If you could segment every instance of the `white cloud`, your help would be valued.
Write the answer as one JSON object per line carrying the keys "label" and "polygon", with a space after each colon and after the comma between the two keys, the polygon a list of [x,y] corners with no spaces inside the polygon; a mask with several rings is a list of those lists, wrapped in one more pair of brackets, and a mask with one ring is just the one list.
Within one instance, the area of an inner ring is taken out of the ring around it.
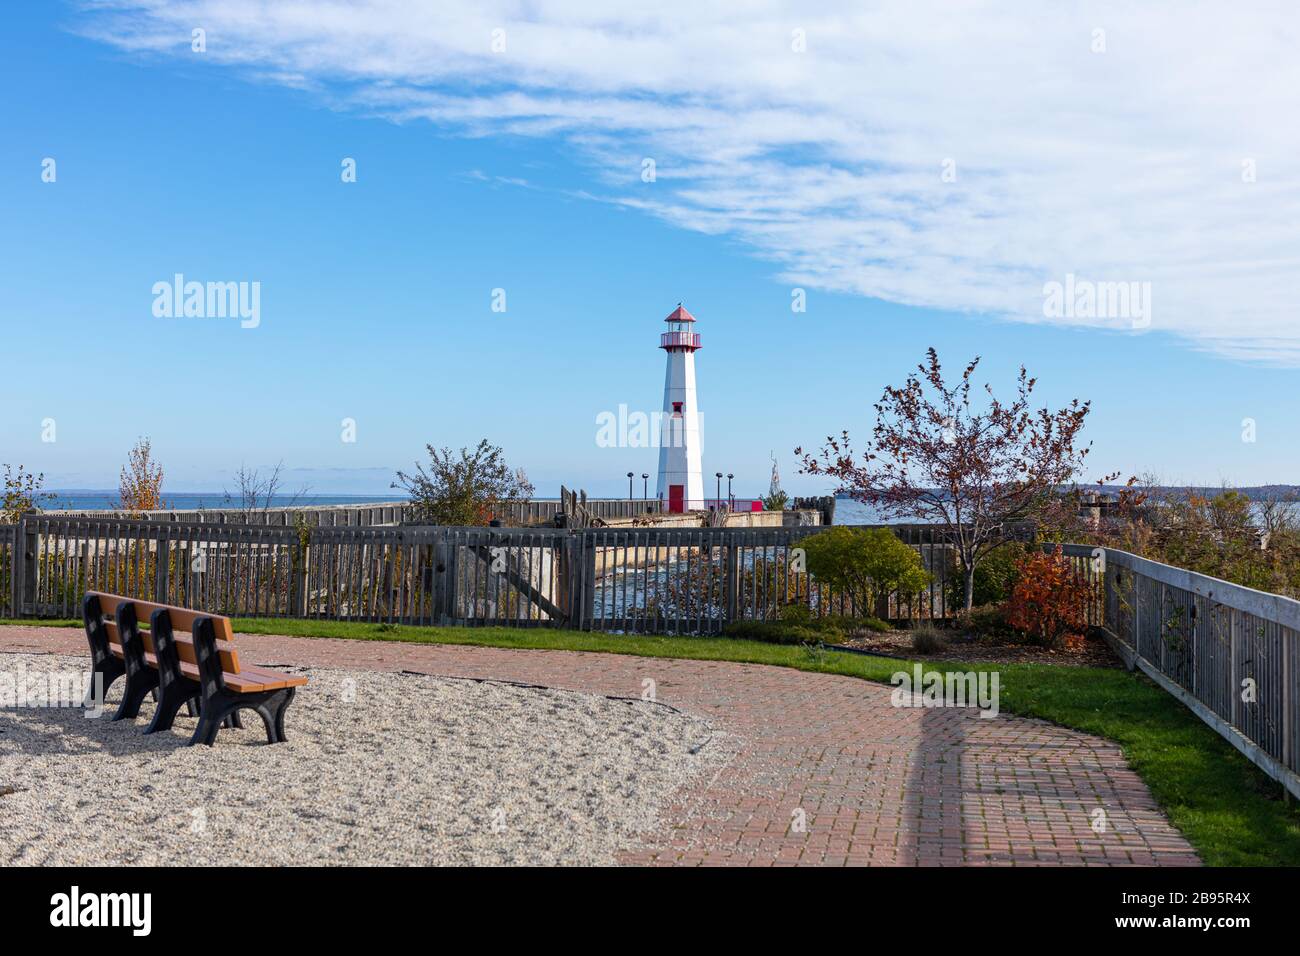
{"label": "white cloud", "polygon": [[[914,305],[987,312],[1027,321],[1068,321],[1127,328],[1127,319],[1044,319],[1043,284],[1065,278],[1152,283],[1151,330],[1174,332],[1199,347],[1253,361],[1300,366],[1300,324],[1293,317],[1300,290],[1300,57],[1295,56],[1300,23],[1289,0],[1251,4],[1179,2],[1114,3],[946,2],[825,3],[815,13],[772,0],[734,5],[666,0],[633,12],[605,2],[307,2],[118,0],[92,6],[79,30],[125,49],[150,55],[203,56],[266,80],[317,89],[332,100],[400,119],[424,118],[467,135],[513,134],[567,138],[597,172],[590,192],[688,228],[736,236],[771,261],[790,284],[856,293]],[[207,53],[190,53],[190,30],[207,31]],[[655,158],[657,181],[641,182],[641,160]],[[946,159],[956,161],[956,182],[940,178]],[[793,31],[806,34],[807,52],[792,51]],[[1242,182],[1245,160],[1254,161],[1258,181]],[[505,52],[491,52],[495,29],[504,30]],[[1105,30],[1105,53],[1092,52],[1096,29]]]}

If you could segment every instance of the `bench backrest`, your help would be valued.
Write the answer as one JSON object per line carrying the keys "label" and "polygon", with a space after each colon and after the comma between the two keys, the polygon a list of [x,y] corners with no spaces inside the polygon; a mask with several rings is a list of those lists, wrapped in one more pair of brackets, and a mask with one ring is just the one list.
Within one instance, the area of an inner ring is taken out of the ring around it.
{"label": "bench backrest", "polygon": [[210,617],[213,621],[216,639],[220,641],[233,641],[233,630],[230,619],[195,610],[132,599],[117,595],[93,591],[87,593],[99,599],[102,612],[107,618],[115,618],[118,605],[124,603],[134,603],[138,621],[143,624],[149,621],[154,611],[160,609],[167,610],[174,630],[190,633],[195,619],[199,617]]}
{"label": "bench backrest", "polygon": [[[222,670],[231,674],[240,674],[238,654],[233,642],[233,630],[230,619],[188,609],[137,600],[101,592],[88,592],[87,597],[97,598],[103,615],[103,625],[111,643],[122,645],[117,623],[119,610],[122,605],[133,605],[137,628],[147,627],[154,611],[167,611],[173,632],[192,633],[195,620],[206,617],[211,620]],[[176,640],[177,653],[182,662],[194,665],[198,664],[192,640],[179,636]],[[157,653],[149,631],[141,629],[139,633],[146,653]]]}

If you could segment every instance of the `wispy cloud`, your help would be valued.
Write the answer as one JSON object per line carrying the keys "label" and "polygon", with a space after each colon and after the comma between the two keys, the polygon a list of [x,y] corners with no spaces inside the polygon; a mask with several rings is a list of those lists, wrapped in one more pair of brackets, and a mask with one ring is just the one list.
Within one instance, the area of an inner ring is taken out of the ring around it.
{"label": "wispy cloud", "polygon": [[[1123,316],[1044,317],[1044,284],[1072,275],[1086,281],[1151,283],[1150,330],[1173,332],[1198,347],[1252,361],[1300,366],[1300,229],[1300,59],[1294,55],[1300,30],[1291,2],[1010,3],[944,2],[824,3],[749,2],[733,5],[667,0],[633,11],[604,2],[481,2],[116,0],[90,5],[77,27],[85,34],[146,56],[197,56],[399,120],[426,119],[462,134],[563,137],[594,170],[591,193],[690,229],[737,237],[774,264],[784,282],[929,307],[992,313],[1013,319],[1130,328]],[[192,29],[206,30],[206,53],[191,53]],[[654,182],[643,181],[644,159],[655,160]]]}

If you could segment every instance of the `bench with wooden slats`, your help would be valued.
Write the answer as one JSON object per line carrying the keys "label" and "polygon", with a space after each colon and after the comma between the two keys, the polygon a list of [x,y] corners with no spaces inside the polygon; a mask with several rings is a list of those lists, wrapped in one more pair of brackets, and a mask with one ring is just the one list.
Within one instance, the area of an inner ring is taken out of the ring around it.
{"label": "bench with wooden slats", "polygon": [[[241,665],[233,639],[233,631],[229,618],[207,615],[211,618],[218,635],[217,645],[226,686],[238,693],[262,691],[306,684],[308,679],[250,665]],[[138,620],[148,621],[155,610],[163,609],[168,612],[173,630],[188,632],[175,637],[183,675],[198,681],[198,671],[192,636],[188,636],[195,619],[204,616],[200,612],[141,601],[132,601]],[[129,600],[118,596],[93,592],[99,597],[112,654],[121,660],[124,654],[116,622],[106,619],[116,615],[118,605]],[[152,668],[157,666],[151,631],[141,629],[146,661]]]}
{"label": "bench with wooden slats", "polygon": [[[283,717],[297,687],[307,684],[307,678],[240,663],[229,618],[98,592],[88,592],[84,602],[84,616],[94,671],[103,675],[105,689],[119,676],[125,676],[127,685],[114,720],[135,718],[146,695],[152,692],[159,702],[146,734],[170,728],[181,706],[189,705],[193,717],[195,701],[199,702],[199,726],[191,743],[214,743],[217,728],[224,724],[238,726],[238,710],[253,709],[263,717],[271,744],[284,739]],[[150,629],[140,626],[148,620]]]}

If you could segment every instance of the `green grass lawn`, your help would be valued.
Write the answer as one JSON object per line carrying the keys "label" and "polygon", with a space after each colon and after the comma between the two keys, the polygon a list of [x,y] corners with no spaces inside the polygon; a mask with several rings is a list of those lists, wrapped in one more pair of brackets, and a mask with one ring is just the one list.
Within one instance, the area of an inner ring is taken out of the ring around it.
{"label": "green grass lawn", "polygon": [[[1284,801],[1282,789],[1177,701],[1142,676],[1121,670],[1030,664],[1001,665],[926,664],[926,670],[999,670],[1002,712],[1040,718],[1115,741],[1175,824],[1210,865],[1300,865],[1300,808]],[[410,627],[359,623],[275,619],[235,619],[236,632],[517,648],[569,650],[767,664],[883,682],[908,664],[892,659],[727,638],[633,636],[544,629]],[[0,621],[4,623],[80,627],[80,622]]]}

